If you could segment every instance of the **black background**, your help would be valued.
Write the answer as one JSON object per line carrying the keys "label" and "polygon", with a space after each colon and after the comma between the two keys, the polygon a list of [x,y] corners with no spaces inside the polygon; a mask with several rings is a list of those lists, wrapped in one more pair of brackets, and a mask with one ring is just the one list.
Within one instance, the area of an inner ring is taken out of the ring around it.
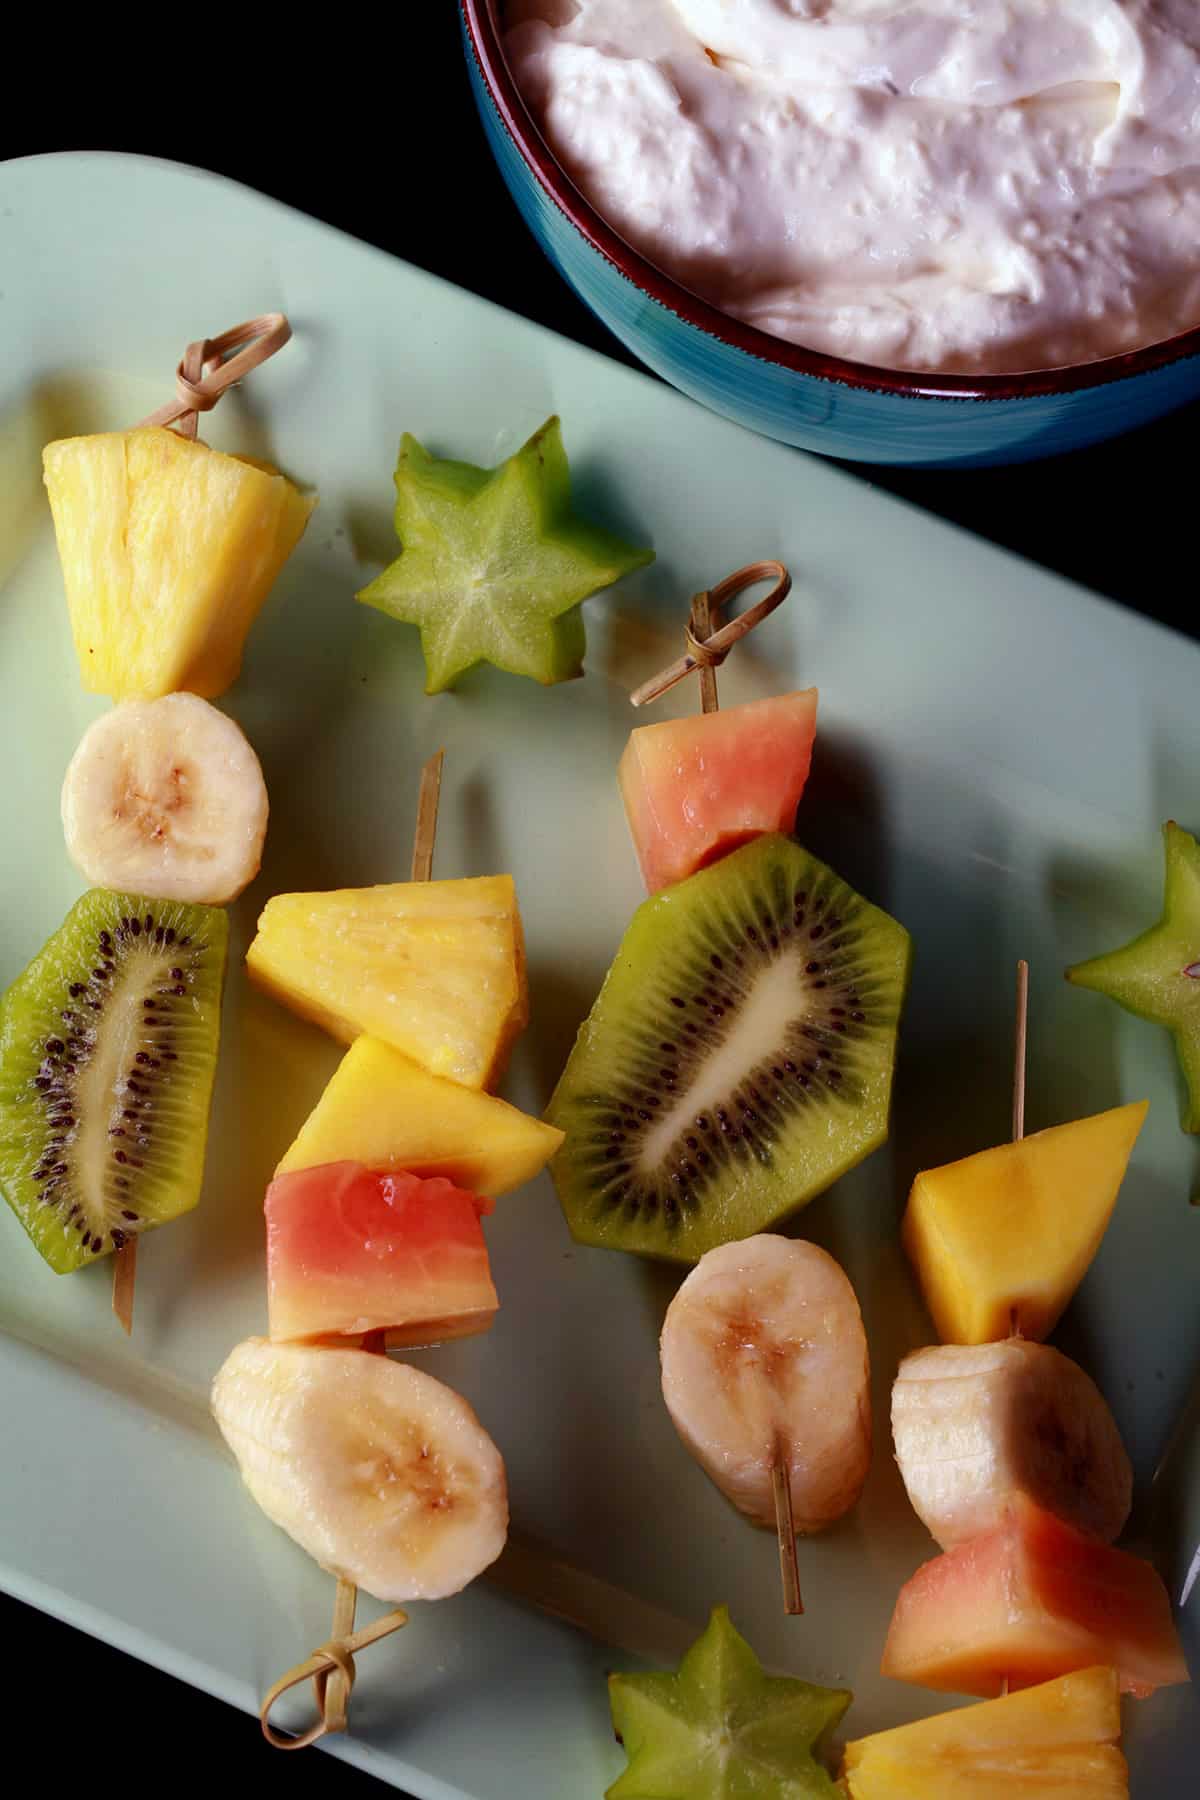
{"label": "black background", "polygon": [[[77,148],[123,149],[193,163],[236,178],[592,346],[629,361],[620,347],[573,297],[528,237],[489,159],[467,87],[453,0],[401,0],[386,14],[273,15],[236,24],[237,45],[215,36],[211,15],[195,15],[194,30],[141,37],[121,18],[90,42],[86,27],[60,19],[55,42],[32,22],[21,82],[11,60],[0,130],[0,158]],[[140,1796],[152,1787],[187,1792],[231,1779],[237,1793],[364,1796],[381,1784],[319,1754],[281,1756],[265,1747],[253,1720],[31,1610],[0,1596],[0,1656],[5,1662],[10,1754],[34,1760],[26,1780],[66,1791],[98,1778]],[[959,473],[875,470],[859,465],[856,473],[1144,612],[1197,633],[1196,435],[1200,406],[1109,445],[1039,465]]]}

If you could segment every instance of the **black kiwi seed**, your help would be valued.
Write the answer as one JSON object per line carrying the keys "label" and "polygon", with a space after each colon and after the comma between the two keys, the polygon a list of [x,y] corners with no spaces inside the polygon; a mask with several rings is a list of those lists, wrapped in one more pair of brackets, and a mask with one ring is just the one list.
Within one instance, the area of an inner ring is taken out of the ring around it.
{"label": "black kiwi seed", "polygon": [[78,901],[63,925],[4,998],[0,1059],[0,1187],[48,1262],[63,1272],[126,1242],[134,1232],[176,1217],[198,1199],[219,1026],[219,1008],[228,928],[225,914],[215,908],[136,900],[95,889]]}
{"label": "black kiwi seed", "polygon": [[[884,1138],[897,1019],[907,980],[909,945],[905,931],[787,838],[762,838],[650,900],[639,910],[552,1101],[549,1116],[568,1136],[552,1170],[571,1228],[581,1240],[692,1260],[712,1244],[760,1230],[820,1191]],[[619,1182],[606,1149],[614,1116],[624,1119]]]}

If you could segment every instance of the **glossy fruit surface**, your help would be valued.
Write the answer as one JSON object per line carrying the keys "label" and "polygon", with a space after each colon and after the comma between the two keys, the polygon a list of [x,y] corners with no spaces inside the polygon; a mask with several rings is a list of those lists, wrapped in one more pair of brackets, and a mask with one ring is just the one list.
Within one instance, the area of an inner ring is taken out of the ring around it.
{"label": "glossy fruit surface", "polygon": [[454,881],[407,882],[359,889],[276,895],[266,904],[246,959],[251,978],[282,1002],[347,1044],[363,1033],[384,1039],[437,1075],[474,1087],[487,1087],[501,1073],[512,1043],[529,1019],[524,944],[514,885],[509,875]]}
{"label": "glossy fruit surface", "polygon": [[475,1334],[490,1328],[498,1305],[480,1222],[492,1205],[438,1177],[426,1180],[402,1171],[378,1172],[344,1161],[278,1177],[268,1189],[265,1203],[270,1334],[274,1340],[352,1337],[383,1329],[392,1345],[427,1344]]}
{"label": "glossy fruit surface", "polygon": [[791,831],[809,770],[816,727],[817,692],[816,688],[637,728],[631,734],[617,776],[646,889],[652,894],[763,833]]}
{"label": "glossy fruit surface", "polygon": [[872,1448],[869,1351],[857,1297],[840,1264],[817,1244],[763,1233],[709,1250],[681,1285],[667,1311],[660,1340],[663,1397],[682,1442],[722,1493],[754,1524],[775,1530],[774,1474],[782,1463],[788,1473],[795,1530],[805,1536],[830,1526],[857,1503],[869,1472]]}
{"label": "glossy fruit surface", "polygon": [[1097,1666],[975,1706],[959,1708],[847,1744],[841,1778],[850,1800],[1128,1800],[1128,1770],[1120,1750],[1121,1720],[1118,1679],[1113,1668]]}
{"label": "glossy fruit surface", "polygon": [[223,910],[95,890],[85,894],[0,1001],[0,1190],[50,1268],[65,1273],[121,1247],[128,1238],[189,1212],[200,1200],[219,1037],[229,920]]}
{"label": "glossy fruit surface", "polygon": [[892,1430],[897,1464],[912,1506],[944,1550],[1000,1526],[1013,1500],[1025,1498],[1101,1543],[1112,1542],[1121,1534],[1132,1506],[1132,1467],[1109,1406],[1085,1370],[1054,1348],[1019,1336],[978,1346],[945,1344],[916,1351],[903,1359],[892,1392]]}
{"label": "glossy fruit surface", "polygon": [[249,1338],[234,1347],[218,1372],[211,1389],[212,1410],[252,1498],[271,1520],[290,1535],[322,1568],[383,1600],[439,1599],[459,1592],[498,1557],[507,1538],[507,1480],[501,1454],[467,1401],[439,1380],[408,1363],[350,1348]]}
{"label": "glossy fruit surface", "polygon": [[1005,1682],[1014,1690],[1101,1663],[1117,1668],[1122,1691],[1142,1696],[1189,1679],[1164,1582],[1150,1563],[1122,1551],[1090,1542],[1061,1522],[1026,1504],[1014,1504],[1004,1525],[939,1556],[919,1569],[900,1592],[881,1663],[884,1675],[931,1688],[986,1697],[1000,1696]]}
{"label": "glossy fruit surface", "polygon": [[237,679],[246,635],[317,504],[271,467],[215,451],[164,427],[143,428],[64,439],[47,445],[43,460],[81,676],[86,689],[116,698],[153,698],[181,689],[214,699]]}
{"label": "glossy fruit surface", "polygon": [[546,1115],[568,1135],[551,1169],[572,1232],[581,1242],[692,1262],[713,1246],[760,1232],[822,1192],[886,1139],[899,1019],[907,986],[911,948],[906,930],[788,837],[765,835],[647,900],[637,910],[567,1063]]}
{"label": "glossy fruit surface", "polygon": [[581,674],[586,639],[579,603],[653,560],[653,551],[633,546],[581,518],[572,508],[569,471],[559,419],[553,417],[510,459],[491,470],[433,456],[406,433],[395,472],[395,529],[401,541],[401,556],[357,597],[402,622],[419,625],[429,694],[451,687],[466,670],[483,661],[548,686]]}
{"label": "glossy fruit surface", "polygon": [[296,1138],[276,1168],[277,1175],[335,1162],[354,1161],[374,1170],[406,1170],[423,1178],[439,1175],[472,1192],[495,1197],[534,1178],[562,1142],[562,1132],[493,1096],[436,1075],[380,1039],[363,1035],[352,1044]]}
{"label": "glossy fruit surface", "polygon": [[902,1226],[903,1241],[939,1335],[947,1343],[980,1344],[1019,1334],[1040,1341],[1050,1334],[1094,1258],[1114,1208],[1131,1152],[1149,1108],[1143,1101],[1049,1129],[916,1176]]}

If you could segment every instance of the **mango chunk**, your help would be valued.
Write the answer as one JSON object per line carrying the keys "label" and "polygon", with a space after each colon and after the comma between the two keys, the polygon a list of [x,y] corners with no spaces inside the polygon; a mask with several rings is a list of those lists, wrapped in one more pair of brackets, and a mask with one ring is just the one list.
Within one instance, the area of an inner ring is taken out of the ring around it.
{"label": "mango chunk", "polygon": [[916,1176],[902,1227],[902,1238],[940,1337],[946,1343],[981,1344],[1018,1334],[1041,1342],[1050,1334],[1093,1260],[1111,1217],[1131,1152],[1148,1110],[1148,1102],[1138,1102],[1053,1128]]}
{"label": "mango chunk", "polygon": [[564,1133],[497,1098],[434,1075],[401,1052],[375,1038],[363,1035],[351,1046],[314,1109],[275,1171],[277,1176],[334,1163],[356,1162],[371,1170],[402,1170],[424,1178],[442,1176],[470,1192],[495,1197],[532,1179],[561,1145]]}

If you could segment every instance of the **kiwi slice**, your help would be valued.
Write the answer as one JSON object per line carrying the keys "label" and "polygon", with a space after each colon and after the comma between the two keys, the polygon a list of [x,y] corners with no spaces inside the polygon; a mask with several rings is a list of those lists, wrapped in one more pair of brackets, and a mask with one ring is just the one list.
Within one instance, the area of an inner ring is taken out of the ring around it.
{"label": "kiwi slice", "polygon": [[215,1070],[229,922],[220,909],[93,890],[79,899],[57,932],[0,1001],[0,1189],[48,1265],[64,1274],[120,1247],[129,1236],[169,1221],[194,1207],[200,1196],[209,1110]]}
{"label": "kiwi slice", "polygon": [[764,1230],[814,1197],[886,1139],[898,1024],[911,964],[908,932],[789,838],[766,835],[648,900],[638,909],[551,1101],[548,1117],[567,1137],[551,1168],[571,1231],[582,1242],[691,1263],[715,1245]]}

